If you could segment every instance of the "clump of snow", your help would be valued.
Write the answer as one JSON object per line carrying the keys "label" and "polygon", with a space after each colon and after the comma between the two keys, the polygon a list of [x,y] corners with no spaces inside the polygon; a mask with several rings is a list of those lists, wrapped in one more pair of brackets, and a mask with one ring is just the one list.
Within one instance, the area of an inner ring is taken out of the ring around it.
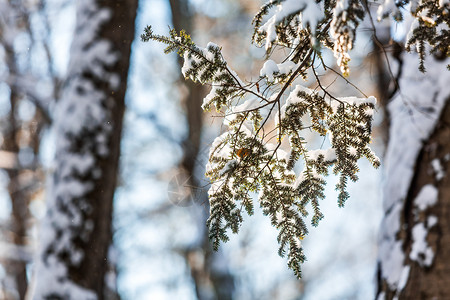
{"label": "clump of snow", "polygon": [[434,171],[436,179],[437,180],[439,181],[444,178],[445,174],[445,173],[439,159],[437,158],[436,158],[431,161],[431,165]]}
{"label": "clump of snow", "polygon": [[439,8],[444,8],[446,5],[450,5],[450,0],[439,0]]}
{"label": "clump of snow", "polygon": [[283,120],[285,117],[286,110],[290,105],[301,102],[305,101],[297,95],[301,92],[304,92],[311,95],[315,93],[311,90],[301,85],[296,85],[294,89],[291,92],[286,100],[285,104],[282,106],[280,111],[281,117]]}
{"label": "clump of snow", "polygon": [[349,154],[353,156],[357,156],[357,149],[355,147],[351,146],[349,146]]}
{"label": "clump of snow", "polygon": [[[207,106],[212,100],[216,95],[218,90],[219,86],[213,84],[209,93],[205,96],[203,100],[202,109],[205,109]],[[184,76],[186,71],[182,71]],[[185,62],[186,64],[186,59]]]}
{"label": "clump of snow", "polygon": [[409,275],[410,270],[410,266],[404,266],[401,274],[400,277],[398,284],[398,291],[404,290],[403,289],[406,285]]}
{"label": "clump of snow", "polygon": [[436,187],[430,184],[426,184],[428,185],[423,186],[416,198],[414,200],[414,204],[418,207],[420,211],[423,211],[432,206],[436,204],[438,200],[438,191]]}
{"label": "clump of snow", "polygon": [[275,155],[278,160],[284,160],[288,161],[289,159],[290,153],[282,149],[275,144],[271,143],[267,143],[265,146],[269,153],[270,154],[274,152],[276,150]]}
{"label": "clump of snow", "polygon": [[353,44],[354,36],[352,28],[349,26],[349,22],[347,22],[347,11],[349,7],[349,2],[345,0],[337,0],[336,5],[333,11],[333,17],[330,28],[330,32],[331,36],[334,40],[334,47],[333,49],[334,55],[337,60],[337,65],[340,66],[341,72],[345,75],[349,74],[348,62],[350,61],[350,57],[348,53],[352,48]]}
{"label": "clump of snow", "polygon": [[312,160],[316,160],[321,156],[323,157],[324,161],[335,161],[337,157],[336,156],[336,151],[334,148],[331,148],[327,149],[323,149],[309,150],[307,153],[307,155],[308,159]]}
{"label": "clump of snow", "polygon": [[379,5],[377,13],[378,17],[378,21],[380,21],[389,14],[396,16],[399,14],[399,10],[397,6],[396,5],[394,0],[384,0],[380,6]]}
{"label": "clump of snow", "polygon": [[384,291],[382,291],[378,296],[376,300],[385,300],[386,299],[386,295]]}
{"label": "clump of snow", "polygon": [[[340,101],[331,101],[331,105],[333,109],[333,111],[336,111],[339,107],[340,106],[344,104],[347,105],[351,105],[360,106],[366,104],[371,104],[375,105],[377,101],[375,97],[373,96],[369,96],[368,98],[350,97],[342,97],[336,98]],[[366,107],[365,113],[369,114],[367,115],[372,115],[373,113],[373,109],[367,108]]]}
{"label": "clump of snow", "polygon": [[221,177],[227,173],[235,169],[238,163],[235,159],[231,159],[233,160],[228,161],[219,173],[219,177],[220,175]]}
{"label": "clump of snow", "polygon": [[277,65],[274,61],[269,59],[264,63],[263,67],[260,71],[260,76],[262,77],[267,76],[269,82],[274,80],[274,74],[275,74],[279,73],[279,69]]}
{"label": "clump of snow", "polygon": [[260,100],[257,98],[252,98],[245,101],[245,102],[239,105],[232,107],[231,112],[235,114],[238,113],[242,113],[248,111],[254,110],[258,108],[261,104]]}
{"label": "clump of snow", "polygon": [[308,0],[308,4],[301,14],[301,22],[305,28],[308,24],[309,25],[313,34],[314,36],[315,34],[316,28],[318,23],[324,18],[324,11],[323,2],[318,2],[320,3],[309,1]]}
{"label": "clump of snow", "polygon": [[207,60],[213,62],[214,60],[215,54],[213,50],[219,48],[215,43],[211,42],[209,42],[206,47],[207,48],[202,49],[202,52],[204,56],[205,56]]}
{"label": "clump of snow", "polygon": [[49,270],[49,271],[36,274],[36,281],[34,281],[29,293],[33,295],[33,299],[47,299],[46,295],[57,295],[63,299],[72,299],[97,300],[97,297],[95,293],[76,284],[67,278],[67,267],[54,256],[49,256],[49,259],[44,262],[38,259],[36,270]]}
{"label": "clump of snow", "polygon": [[[232,155],[232,149],[229,145],[228,143],[225,143],[226,139],[230,138],[230,134],[229,132],[225,132],[219,136],[215,138],[211,146],[209,156],[213,155],[217,157],[225,158],[226,159],[230,158]],[[211,169],[210,161],[206,166],[206,172],[209,172]]]}
{"label": "clump of snow", "polygon": [[[193,55],[191,55],[187,50],[184,54],[184,62],[183,66],[181,70],[184,77],[187,77],[186,74],[189,70],[193,69],[195,64],[198,64],[200,61],[200,59]],[[195,80],[195,78],[192,78],[192,80]],[[202,49],[201,49],[199,50],[204,50]]]}
{"label": "clump of snow", "polygon": [[274,79],[275,76],[284,74],[288,74],[296,67],[295,63],[289,60],[288,60],[283,63],[277,64],[272,60],[267,60],[260,71],[260,76],[263,77],[267,77],[268,82],[273,82],[275,78]]}
{"label": "clump of snow", "polygon": [[293,241],[297,247],[298,248],[302,248],[302,244],[300,238],[296,236],[294,236],[293,239]]}
{"label": "clump of snow", "polygon": [[427,226],[428,228],[432,228],[434,226],[438,223],[438,218],[436,216],[432,215],[430,215],[429,217],[428,215],[427,222]]}
{"label": "clump of snow", "polygon": [[425,227],[423,223],[418,223],[413,227],[412,232],[412,237],[413,241],[411,251],[409,256],[411,260],[416,261],[422,266],[429,266],[432,264],[434,257],[434,253],[431,247],[428,246],[426,239],[428,232],[427,228]]}
{"label": "clump of snow", "polygon": [[400,279],[405,279],[402,276],[404,268],[404,264],[403,264],[405,257],[402,247],[402,241],[396,241],[392,246],[387,249],[383,247],[391,246],[387,244],[382,244],[379,251],[385,254],[384,261],[385,263],[383,268],[381,270],[382,276],[393,291],[399,287]]}
{"label": "clump of snow", "polygon": [[[419,20],[416,18],[415,17],[411,24],[410,28],[406,36],[406,43],[412,38],[414,30],[420,26]],[[419,52],[420,51],[418,47],[419,47],[418,43],[416,46],[417,48],[417,52]]]}
{"label": "clump of snow", "polygon": [[314,169],[312,169],[309,173],[308,171],[305,167],[297,178],[293,186],[296,189],[302,182],[307,181],[309,176],[311,176],[317,179],[322,180],[323,180],[323,176],[317,173],[318,172]]}
{"label": "clump of snow", "polygon": [[311,32],[315,33],[316,27],[319,22],[323,19],[324,15],[323,4],[312,1],[304,0],[287,0],[277,5],[275,10],[269,20],[261,26],[258,30],[261,32],[266,33],[266,38],[265,49],[268,50],[277,37],[276,30],[276,25],[280,23],[282,20],[291,15],[297,14],[301,15],[300,20],[305,28],[308,24],[311,28]]}
{"label": "clump of snow", "polygon": [[289,60],[288,60],[283,63],[277,64],[277,66],[279,70],[280,74],[289,74],[297,65],[293,62]]}
{"label": "clump of snow", "polygon": [[284,220],[283,214],[281,210],[277,210],[275,216],[278,224],[281,224]]}

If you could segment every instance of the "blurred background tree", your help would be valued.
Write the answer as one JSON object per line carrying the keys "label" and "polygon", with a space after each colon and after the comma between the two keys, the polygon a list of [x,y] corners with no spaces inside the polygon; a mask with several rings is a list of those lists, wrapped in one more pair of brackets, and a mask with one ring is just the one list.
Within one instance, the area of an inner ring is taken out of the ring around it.
{"label": "blurred background tree", "polygon": [[7,299],[24,299],[28,284],[27,267],[32,261],[32,251],[30,247],[34,242],[30,234],[35,225],[35,219],[28,208],[33,205],[33,201],[41,197],[45,180],[45,176],[39,156],[42,136],[44,131],[52,123],[48,110],[59,90],[61,81],[53,66],[53,58],[50,53],[48,35],[48,23],[41,3],[30,1],[0,1],[0,10],[1,98],[0,102],[2,105],[0,125],[0,164],[3,186],[6,190],[2,196],[9,198],[9,219],[3,218],[0,234],[2,238],[0,256],[4,274],[0,280],[0,297]]}
{"label": "blurred background tree", "polygon": [[76,1],[76,18],[74,34],[70,51],[70,58],[62,92],[54,107],[55,153],[54,169],[50,179],[50,186],[46,194],[46,214],[40,225],[33,286],[29,293],[36,299],[115,299],[115,289],[108,279],[110,266],[108,254],[112,239],[112,223],[113,200],[119,164],[120,146],[131,46],[134,36],[134,26],[138,0],[130,0],[117,2],[91,1]]}

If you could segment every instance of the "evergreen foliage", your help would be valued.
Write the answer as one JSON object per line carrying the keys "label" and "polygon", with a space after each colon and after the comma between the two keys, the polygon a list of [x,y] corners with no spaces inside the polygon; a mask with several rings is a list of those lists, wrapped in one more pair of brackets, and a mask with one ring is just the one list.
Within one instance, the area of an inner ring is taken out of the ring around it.
{"label": "evergreen foliage", "polygon": [[[288,257],[288,265],[297,277],[301,278],[300,265],[306,259],[300,241],[309,233],[304,219],[308,216],[307,204],[311,204],[312,210],[311,224],[316,227],[323,216],[318,203],[324,198],[325,180],[330,168],[340,178],[336,188],[339,192],[338,205],[342,207],[349,196],[346,188],[349,180],[357,182],[359,169],[357,163],[360,158],[366,157],[374,167],[380,166],[380,161],[369,147],[371,140],[371,123],[376,101],[374,97],[340,97],[333,95],[320,83],[318,65],[324,66],[321,59],[322,54],[327,48],[333,51],[343,76],[348,74],[349,51],[353,46],[358,26],[365,15],[366,3],[355,0],[320,1],[300,0],[272,0],[263,5],[253,20],[254,30],[252,39],[255,44],[266,49],[267,58],[257,81],[244,83],[228,65],[219,46],[209,42],[206,48],[198,47],[183,30],[179,34],[172,29],[167,37],[154,34],[149,26],[141,37],[143,41],[154,40],[167,44],[166,52],[176,52],[184,58],[182,72],[185,77],[202,84],[211,85],[211,91],[205,98],[202,106],[205,111],[214,108],[222,113],[228,130],[215,139],[212,145],[206,172],[212,183],[209,190],[210,216],[207,222],[210,238],[216,250],[221,241],[226,242],[229,238],[227,234],[228,229],[237,234],[243,219],[243,211],[252,216],[254,208],[253,194],[257,192],[259,204],[278,231],[279,255]],[[434,51],[445,49],[448,57],[448,32],[432,27],[422,28],[423,19],[419,18],[419,24],[409,40],[407,45],[429,43]],[[329,149],[311,149],[305,139],[305,131],[313,131],[329,141]],[[430,4],[437,6],[428,13],[433,14],[448,8],[439,7],[436,1],[422,2],[416,10],[416,15]],[[278,64],[269,58],[277,47],[287,53],[283,62]],[[301,85],[298,81],[308,76],[315,76],[317,85],[314,90]],[[448,22],[448,15],[441,15],[434,23]],[[424,37],[430,30],[436,35]],[[446,39],[437,39],[441,35],[446,35]],[[382,6],[379,13],[384,14]]]}
{"label": "evergreen foliage", "polygon": [[[409,5],[409,11],[414,19],[407,37],[406,50],[411,51],[413,46],[415,46],[420,58],[419,70],[425,73],[424,59],[428,52],[436,56],[444,58],[450,56],[450,2],[443,0],[439,1],[433,0],[406,0],[404,1],[386,1],[379,9],[378,13],[380,18],[391,15],[398,20],[403,20],[403,13],[406,12],[407,5]],[[446,67],[450,68],[450,64]]]}

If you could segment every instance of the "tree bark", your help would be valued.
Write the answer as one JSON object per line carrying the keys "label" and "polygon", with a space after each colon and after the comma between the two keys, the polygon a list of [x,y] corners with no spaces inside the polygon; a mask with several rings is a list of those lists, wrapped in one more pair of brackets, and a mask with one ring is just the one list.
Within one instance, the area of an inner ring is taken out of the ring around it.
{"label": "tree bark", "polygon": [[[199,156],[203,122],[203,112],[201,108],[202,100],[205,94],[204,88],[199,84],[180,78],[180,84],[184,86],[186,92],[183,94],[182,103],[185,109],[188,126],[188,134],[182,143],[184,155],[180,164],[181,172],[185,174],[189,181],[191,187],[191,195],[194,195],[196,207],[192,208],[201,212],[193,212],[200,217],[198,221],[201,238],[195,248],[184,249],[184,256],[191,271],[191,275],[195,285],[196,296],[199,300],[220,299],[231,299],[234,291],[234,276],[226,269],[220,269],[214,266],[219,264],[214,262],[223,259],[223,253],[213,251],[208,236],[208,231],[205,225],[208,217],[209,205],[208,198],[199,181],[197,179],[199,170],[204,168],[198,164],[205,163]],[[192,33],[193,21],[193,16],[189,8],[189,2],[186,0],[170,0],[172,16],[172,20],[175,30],[179,31],[184,29],[188,34]],[[180,68],[183,64],[182,58],[178,57]],[[204,258],[200,261],[196,259],[200,254]]]}
{"label": "tree bark", "polygon": [[[402,299],[444,299],[450,295],[450,175],[450,100],[447,104],[443,112],[434,132],[422,149],[417,162],[415,173],[406,202],[404,216],[407,225],[405,232],[405,245],[406,253],[410,253],[413,245],[412,230],[416,225],[424,222],[429,230],[425,240],[434,253],[434,258],[431,266],[424,266],[408,258],[406,263],[411,265],[408,282],[401,294]],[[429,184],[435,186],[438,192],[437,204],[418,214],[413,202],[423,188]],[[433,168],[433,164],[438,161],[441,169],[437,170]],[[430,218],[437,217],[437,224],[430,224]]]}
{"label": "tree bark", "polygon": [[[1,11],[2,16],[7,16],[0,21],[0,42],[4,52],[4,62],[7,67],[10,92],[9,100],[10,104],[10,110],[6,118],[6,126],[2,127],[3,143],[0,142],[0,149],[12,153],[17,157],[21,149],[28,147],[33,150],[33,158],[37,158],[41,130],[44,126],[39,109],[31,121],[25,122],[18,118],[18,107],[24,96],[16,79],[28,74],[28,70],[24,71],[19,68],[17,62],[17,52],[21,51],[15,48],[12,32],[29,33],[32,39],[29,20],[29,11],[19,3],[13,2],[3,3]],[[7,298],[16,299],[24,299],[28,285],[28,280],[26,274],[26,268],[30,258],[25,255],[28,237],[28,225],[30,218],[28,208],[33,188],[23,183],[22,177],[31,177],[36,180],[35,176],[39,173],[34,162],[32,166],[22,166],[17,159],[10,163],[10,168],[5,169],[9,180],[7,188],[11,203],[11,211],[8,236],[10,237],[6,242],[11,244],[11,252],[4,258],[0,258],[6,271],[6,277],[12,280],[15,290],[5,291]],[[32,167],[26,171],[25,167]]]}
{"label": "tree bark", "polygon": [[33,299],[105,299],[109,289],[104,279],[108,269],[108,251],[112,238],[112,220],[113,198],[117,177],[125,93],[126,89],[131,45],[134,35],[137,0],[116,1],[84,0],[77,2],[77,21],[68,74],[63,91],[63,95],[57,105],[55,123],[56,135],[57,139],[55,169],[52,179],[52,184],[47,200],[47,214],[41,226],[40,247],[40,258],[35,271],[36,281]]}
{"label": "tree bark", "polygon": [[[412,253],[414,241],[415,243],[413,229],[418,225],[423,224],[428,231],[425,241],[433,253],[432,263],[428,265],[425,261],[429,254],[421,252],[418,258],[411,259],[411,255],[407,256],[404,263],[410,267],[407,282],[400,293],[395,289],[389,288],[385,281],[381,280],[380,290],[385,292],[386,299],[394,299],[397,295],[398,299],[446,299],[450,293],[450,175],[450,100],[446,105],[437,124],[434,132],[423,145],[417,160],[413,178],[405,202],[402,214],[402,221],[404,225],[398,235],[403,242],[404,253]],[[428,185],[436,187],[438,196],[436,204],[423,211],[418,210],[415,200],[423,188]],[[433,167],[438,160],[440,168]],[[438,218],[436,224],[432,221],[434,217]]]}
{"label": "tree bark", "polygon": [[[188,126],[188,135],[183,142],[183,149],[184,155],[180,166],[189,174],[190,178],[195,178],[194,171],[196,166],[197,156],[199,152],[203,121],[202,117],[203,113],[201,107],[204,90],[202,86],[191,81],[186,81],[183,79],[179,81],[183,86],[187,88],[187,93],[183,94],[182,103],[185,109]],[[188,1],[184,0],[169,0],[172,14],[172,20],[175,30],[179,31],[184,29],[190,35],[192,28],[192,21],[193,17],[189,8]],[[184,64],[180,56],[178,60],[180,67]]]}
{"label": "tree bark", "polygon": [[385,214],[380,235],[380,246],[377,299],[446,299],[450,293],[450,137],[450,89],[448,85],[449,73],[445,69],[447,62],[428,57],[429,73],[421,74],[417,69],[417,55],[403,53],[401,66],[402,70],[398,94],[388,106],[390,113],[390,138],[387,151],[386,180],[384,206]]}
{"label": "tree bark", "polygon": [[[7,170],[9,180],[8,187],[8,191],[11,201],[12,211],[10,223],[12,236],[14,246],[23,247],[26,245],[27,223],[29,217],[28,212],[28,205],[29,197],[20,182],[19,177],[22,172],[17,168]],[[28,283],[26,276],[26,261],[18,257],[11,257],[4,262],[6,268],[7,274],[13,278],[18,293],[19,299],[24,299]],[[19,153],[19,146],[17,142],[19,129],[16,120],[16,107],[18,100],[18,96],[14,89],[11,89],[10,104],[11,109],[9,115],[10,124],[4,138],[3,149],[4,150],[17,154]]]}

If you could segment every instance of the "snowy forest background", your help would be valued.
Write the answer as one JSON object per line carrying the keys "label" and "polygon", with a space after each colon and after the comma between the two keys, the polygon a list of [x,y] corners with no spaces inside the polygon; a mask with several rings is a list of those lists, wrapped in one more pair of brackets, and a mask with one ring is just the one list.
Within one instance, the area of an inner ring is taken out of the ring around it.
{"label": "snowy forest background", "polygon": [[[419,72],[417,55],[401,54],[409,20],[403,25],[390,26],[391,20],[376,24],[378,40],[372,40],[374,28],[367,18],[361,26],[352,54],[350,82],[379,101],[375,117],[373,150],[381,157],[391,159],[375,171],[366,160],[361,162],[360,181],[349,185],[350,198],[343,209],[336,205],[335,177],[329,176],[325,199],[321,204],[325,219],[302,241],[308,258],[302,269],[303,278],[299,281],[286,266],[286,261],[277,255],[276,231],[258,209],[218,252],[213,252],[208,240],[205,223],[209,210],[207,199],[208,181],[203,175],[211,142],[222,130],[214,113],[203,114],[200,105],[208,90],[182,79],[177,55],[164,55],[162,44],[142,43],[139,38],[147,24],[160,33],[166,33],[168,28],[185,29],[200,46],[212,41],[221,46],[228,61],[239,74],[258,74],[264,62],[264,50],[251,45],[251,20],[262,3],[257,0],[130,0],[124,1],[0,0],[0,299],[26,299],[44,299],[53,295],[55,299],[264,299],[373,299],[377,293],[390,299],[408,286],[408,273],[413,281],[414,268],[434,270],[450,242],[445,228],[449,212],[436,204],[450,202],[448,171],[450,158],[449,112],[448,58],[428,59],[428,71],[424,76]],[[322,75],[329,88],[345,96],[353,94],[348,84],[331,71]],[[393,235],[400,229],[399,213],[411,213],[410,234]],[[391,75],[398,76],[404,99],[392,98]],[[331,51],[324,58],[328,65],[335,66],[335,60]],[[415,203],[419,210],[405,209],[402,203]],[[404,236],[408,237],[399,251],[396,241]],[[399,66],[395,59],[401,55],[403,64]],[[372,10],[375,17],[378,4],[373,4]],[[450,267],[441,267],[439,277]],[[435,236],[432,228],[439,228],[439,236]],[[387,67],[385,53],[392,61]],[[306,84],[315,85],[312,76]],[[80,214],[74,207],[84,207]]]}

